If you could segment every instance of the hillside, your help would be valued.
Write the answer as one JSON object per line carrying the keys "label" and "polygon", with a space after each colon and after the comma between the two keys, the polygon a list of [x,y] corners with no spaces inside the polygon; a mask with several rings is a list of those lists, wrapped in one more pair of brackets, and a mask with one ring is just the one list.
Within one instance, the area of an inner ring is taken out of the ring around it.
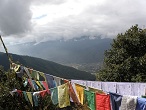
{"label": "hillside", "polygon": [[108,38],[104,38],[96,37],[93,39],[90,38],[86,36],[83,36],[83,37],[71,39],[66,41],[62,40],[48,41],[39,43],[33,42],[20,44],[12,45],[7,46],[9,50],[9,52],[21,55],[26,55],[35,57],[40,58],[58,63],[64,65],[76,68],[76,69],[86,71],[92,73],[96,73],[101,67],[102,61],[103,63],[104,54],[105,50],[107,50],[111,47],[110,44],[112,43],[112,39]]}
{"label": "hillside", "polygon": [[[17,61],[24,65],[25,66],[30,67],[36,70],[41,71],[45,73],[46,73],[60,77],[70,79],[76,79],[91,80],[95,80],[95,76],[90,74],[90,73],[82,71],[80,71],[74,68],[55,63],[54,62],[45,60],[38,58],[27,56],[22,56],[14,54],[11,54],[13,59],[13,61]],[[9,62],[7,57],[5,53],[0,53],[0,65],[4,66],[4,68],[5,70],[9,69]]]}

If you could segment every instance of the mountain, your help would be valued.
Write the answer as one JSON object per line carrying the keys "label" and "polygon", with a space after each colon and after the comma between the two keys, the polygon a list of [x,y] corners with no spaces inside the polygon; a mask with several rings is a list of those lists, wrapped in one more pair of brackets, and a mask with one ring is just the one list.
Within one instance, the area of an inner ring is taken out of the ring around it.
{"label": "mountain", "polygon": [[104,57],[104,51],[110,49],[111,46],[109,45],[111,44],[113,40],[109,38],[103,38],[97,37],[91,38],[86,36],[82,36],[82,37],[69,40],[65,41],[66,40],[59,40],[42,42],[38,43],[39,42],[34,42],[19,44],[7,46],[8,49],[10,53],[13,53],[21,55],[26,55],[35,57],[51,61],[64,65],[68,66],[73,67],[80,70],[85,71],[92,73],[96,73],[102,66],[102,64]]}
{"label": "mountain", "polygon": [[[63,78],[70,79],[74,79],[91,80],[95,80],[95,76],[89,73],[84,71],[80,71],[74,68],[55,63],[51,61],[44,60],[40,58],[38,58],[27,56],[18,55],[14,54],[10,54],[12,57],[14,62],[18,62],[17,61],[24,65],[24,66],[29,67],[42,72],[50,74],[56,76]],[[9,69],[9,62],[7,57],[5,53],[1,53],[0,51],[0,65],[4,66],[5,71],[6,70]]]}
{"label": "mountain", "polygon": [[15,53],[17,54],[33,56],[44,59],[62,64],[83,64],[98,63],[103,61],[104,55],[105,50],[109,49],[112,42],[112,39],[108,38],[100,39],[102,38],[97,38],[91,39],[88,37],[81,37],[81,38],[69,40],[67,41],[61,40],[63,41],[48,41],[37,44],[34,42],[22,44],[20,44],[13,46],[9,46],[8,49],[14,51],[10,51],[11,53]]}

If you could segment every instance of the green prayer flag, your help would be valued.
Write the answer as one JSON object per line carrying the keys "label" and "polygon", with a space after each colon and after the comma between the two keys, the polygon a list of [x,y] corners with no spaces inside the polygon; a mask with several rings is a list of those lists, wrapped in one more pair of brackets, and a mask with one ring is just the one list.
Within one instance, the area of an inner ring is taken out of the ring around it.
{"label": "green prayer flag", "polygon": [[29,101],[27,95],[25,91],[23,91],[24,96],[26,101]]}
{"label": "green prayer flag", "polygon": [[84,100],[87,105],[91,110],[95,110],[95,93],[87,90],[84,90],[84,94],[85,100]]}
{"label": "green prayer flag", "polygon": [[31,77],[36,80],[37,80],[41,79],[39,77],[39,73],[37,71],[33,70],[31,74]]}

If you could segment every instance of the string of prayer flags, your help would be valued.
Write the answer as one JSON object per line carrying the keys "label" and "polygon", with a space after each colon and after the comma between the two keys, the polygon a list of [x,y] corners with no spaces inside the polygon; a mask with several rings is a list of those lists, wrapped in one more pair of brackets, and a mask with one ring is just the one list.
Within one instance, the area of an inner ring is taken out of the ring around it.
{"label": "string of prayer flags", "polygon": [[83,101],[84,97],[83,99],[84,95],[84,88],[81,86],[77,84],[75,84],[75,87],[77,92],[77,96],[79,100],[80,103],[83,104]]}
{"label": "string of prayer flags", "polygon": [[88,105],[88,106],[91,110],[95,110],[95,93],[87,90],[84,90],[84,95],[85,101],[84,99],[85,102],[84,103]]}
{"label": "string of prayer flags", "polygon": [[61,85],[57,87],[58,89],[58,99],[59,107],[62,108],[69,106],[70,106],[69,94],[69,90],[68,83]]}
{"label": "string of prayer flags", "polygon": [[33,105],[32,93],[30,92],[26,92],[28,98],[30,103],[31,103],[32,107]]}
{"label": "string of prayer flags", "polygon": [[111,110],[110,102],[110,98],[109,94],[99,94],[97,92],[95,98],[96,96],[96,110]]}
{"label": "string of prayer flags", "polygon": [[51,99],[54,105],[58,104],[58,92],[57,87],[53,88],[50,89],[51,93]]}

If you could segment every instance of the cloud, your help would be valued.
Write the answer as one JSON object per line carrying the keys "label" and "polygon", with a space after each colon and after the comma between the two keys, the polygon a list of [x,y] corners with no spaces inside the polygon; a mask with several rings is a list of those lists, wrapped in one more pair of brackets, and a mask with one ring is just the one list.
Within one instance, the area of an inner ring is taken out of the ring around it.
{"label": "cloud", "polygon": [[[39,42],[43,42],[49,40],[65,39],[65,40],[83,36],[97,36],[115,38],[118,33],[120,33],[124,32],[133,25],[138,24],[141,28],[144,24],[145,26],[145,21],[146,15],[142,14],[146,12],[146,8],[144,4],[146,3],[144,0],[142,1],[134,0],[124,0],[120,1],[112,0],[105,0],[105,1],[101,3],[97,3],[96,0],[95,2],[88,5],[84,4],[79,7],[78,7],[76,3],[74,4],[73,2],[71,9],[67,9],[73,13],[68,13],[68,11],[66,11],[66,15],[64,15],[60,17],[55,18],[50,22],[49,22],[42,26],[36,27],[35,30],[37,33],[38,31],[37,36],[39,36],[36,41]],[[48,15],[48,19],[54,15],[52,14]],[[78,10],[79,11],[75,11],[76,13],[72,10]]]}
{"label": "cloud", "polygon": [[26,1],[20,0],[0,0],[0,29],[1,33],[6,36],[19,34],[24,33],[28,33],[26,32],[31,31],[32,26],[31,22],[31,18],[32,14],[29,7],[30,7],[30,3],[29,0],[24,0]]}
{"label": "cloud", "polygon": [[[62,39],[66,40],[83,36],[92,36],[90,37],[97,36],[115,38],[118,33],[124,32],[133,25],[137,24],[141,27],[145,26],[146,10],[146,6],[145,8],[146,1],[144,0],[93,0],[91,1],[87,0],[81,1],[83,0],[41,0],[43,1],[37,0],[32,0],[31,2],[28,0],[23,1],[15,0],[7,0],[3,1],[1,0],[0,9],[0,13],[3,17],[0,17],[0,31],[7,37],[7,41],[11,40],[11,42],[18,43],[31,42],[33,41],[37,43],[46,41],[51,40],[58,40]],[[22,38],[18,38],[19,34],[21,34]],[[39,19],[33,19],[35,18],[41,18]],[[13,37],[10,35],[13,34]],[[15,39],[17,36],[17,40]]]}

